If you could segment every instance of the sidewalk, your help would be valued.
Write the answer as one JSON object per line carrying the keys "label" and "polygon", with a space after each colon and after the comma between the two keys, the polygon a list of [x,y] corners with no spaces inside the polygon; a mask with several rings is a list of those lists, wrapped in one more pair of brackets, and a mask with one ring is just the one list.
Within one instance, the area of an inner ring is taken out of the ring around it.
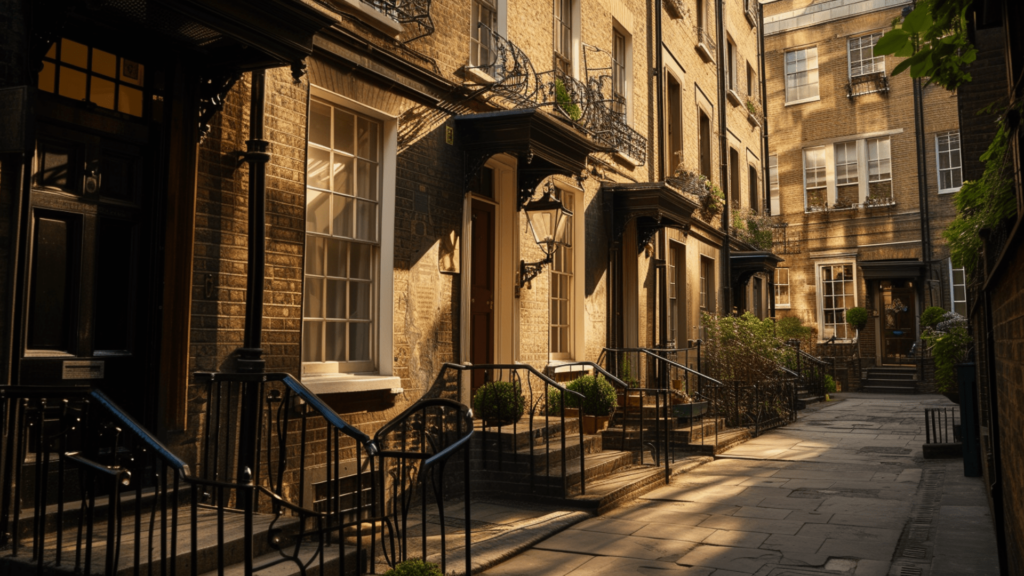
{"label": "sidewalk", "polygon": [[646,495],[633,505],[585,521],[535,545],[532,549],[486,572],[490,576],[574,576],[634,574],[674,576],[804,576],[814,574],[865,576],[998,575],[993,531],[980,478],[963,478],[959,460],[922,460],[924,407],[949,403],[941,396],[890,396],[843,394],[842,400],[800,413],[800,421],[734,448],[715,460]]}

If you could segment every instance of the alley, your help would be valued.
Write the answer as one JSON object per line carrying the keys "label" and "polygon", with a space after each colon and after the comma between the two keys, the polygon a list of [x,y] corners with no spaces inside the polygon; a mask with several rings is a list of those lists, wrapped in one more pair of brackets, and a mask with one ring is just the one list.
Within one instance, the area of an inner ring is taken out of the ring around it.
{"label": "alley", "polygon": [[635,504],[583,522],[544,541],[515,558],[486,572],[490,576],[585,576],[601,574],[627,574],[695,576],[801,576],[813,574],[846,574],[856,576],[998,575],[993,529],[981,478],[963,478],[961,460],[923,460],[921,446],[924,441],[924,407],[950,404],[941,396],[887,396],[844,393],[844,399],[817,409],[802,412],[797,422],[740,445],[713,461],[646,495]]}

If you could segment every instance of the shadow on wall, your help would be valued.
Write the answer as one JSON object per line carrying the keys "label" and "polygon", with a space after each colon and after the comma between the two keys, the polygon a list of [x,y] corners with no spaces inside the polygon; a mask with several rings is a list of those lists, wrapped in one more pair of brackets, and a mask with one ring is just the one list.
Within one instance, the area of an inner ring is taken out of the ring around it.
{"label": "shadow on wall", "polygon": [[585,212],[586,235],[585,260],[585,296],[589,298],[594,295],[608,268],[609,241],[613,232],[613,226],[605,220],[605,215],[602,204],[604,192],[599,191],[595,198],[587,205]]}

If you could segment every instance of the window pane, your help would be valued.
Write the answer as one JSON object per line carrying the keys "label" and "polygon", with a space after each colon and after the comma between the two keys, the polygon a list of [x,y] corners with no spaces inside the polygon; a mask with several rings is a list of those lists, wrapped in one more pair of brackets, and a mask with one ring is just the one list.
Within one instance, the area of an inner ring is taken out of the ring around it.
{"label": "window pane", "polygon": [[115,55],[105,51],[93,48],[92,51],[92,63],[91,70],[95,73],[101,74],[112,79],[117,77],[117,58]]}
{"label": "window pane", "polygon": [[357,201],[357,238],[364,240],[377,241],[376,226],[377,221],[376,204],[363,201]]}
{"label": "window pane", "polygon": [[364,244],[351,243],[351,259],[350,278],[371,280],[372,250],[371,246]]}
{"label": "window pane", "polygon": [[143,111],[144,100],[142,91],[128,86],[119,85],[118,107],[118,111],[138,117],[142,117]]}
{"label": "window pane", "polygon": [[313,147],[309,147],[307,157],[307,185],[311,187],[326,189],[330,188],[329,166],[331,160],[329,151]]}
{"label": "window pane", "polygon": [[61,61],[84,69],[88,69],[88,47],[80,43],[66,39],[61,39]]}
{"label": "window pane", "polygon": [[346,281],[341,280],[327,279],[327,291],[325,296],[326,302],[326,318],[341,319],[346,318],[346,302],[347,290]]}
{"label": "window pane", "polygon": [[356,191],[356,195],[361,198],[365,198],[373,200],[377,200],[378,165],[364,160],[359,160],[358,167],[358,185]]}
{"label": "window pane", "polygon": [[354,127],[355,121],[353,115],[336,108],[334,110],[334,148],[349,154],[354,154]]}
{"label": "window pane", "polygon": [[313,190],[307,190],[307,205],[306,210],[307,222],[306,231],[327,234],[329,230],[330,221],[329,216],[329,210],[330,194]]}
{"label": "window pane", "polygon": [[376,162],[378,159],[378,124],[361,117],[358,120],[358,155],[363,158]]}
{"label": "window pane", "polygon": [[333,183],[332,190],[341,193],[349,195],[353,193],[353,184],[352,180],[353,160],[351,157],[340,154],[334,154],[333,179]]}
{"label": "window pane", "polygon": [[325,360],[332,361],[342,361],[346,360],[345,354],[346,344],[346,323],[340,322],[328,322],[326,329],[326,355]]}
{"label": "window pane", "polygon": [[349,325],[349,361],[364,361],[370,359],[370,323],[353,323]]}
{"label": "window pane", "polygon": [[79,101],[86,99],[86,74],[68,67],[61,66],[59,80],[59,95]]}
{"label": "window pane", "polygon": [[333,195],[333,231],[333,235],[349,238],[353,237],[353,206],[356,200],[338,195]]}
{"label": "window pane", "polygon": [[348,247],[349,243],[334,239],[326,239],[328,253],[327,256],[327,275],[334,277],[347,277]]}
{"label": "window pane", "polygon": [[53,93],[55,89],[56,66],[51,62],[43,62],[42,64],[42,69],[39,74],[38,88],[43,91]]}
{"label": "window pane", "polygon": [[325,239],[320,237],[312,236],[307,236],[306,251],[305,260],[306,258],[305,268],[306,274],[323,275],[323,267],[325,244]]}
{"label": "window pane", "polygon": [[309,129],[309,142],[327,147],[331,147],[331,111],[330,107],[318,102],[312,102],[310,106]]}
{"label": "window pane", "polygon": [[369,320],[371,316],[371,290],[372,284],[368,282],[351,282],[349,285],[350,298],[349,303],[349,318],[356,319]]}
{"label": "window pane", "polygon": [[115,108],[115,83],[98,77],[91,77],[90,101],[100,107],[110,110]]}
{"label": "window pane", "polygon": [[304,290],[304,298],[303,302],[304,316],[311,318],[321,318],[324,314],[324,308],[323,279],[318,277],[311,277],[306,279]]}
{"label": "window pane", "polygon": [[312,362],[321,361],[323,339],[322,334],[324,322],[305,320],[303,326],[303,362]]}

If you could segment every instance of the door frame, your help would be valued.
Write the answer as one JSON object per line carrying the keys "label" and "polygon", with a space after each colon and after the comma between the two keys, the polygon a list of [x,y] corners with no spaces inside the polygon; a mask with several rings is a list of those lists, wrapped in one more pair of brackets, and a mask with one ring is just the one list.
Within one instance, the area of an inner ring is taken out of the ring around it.
{"label": "door frame", "polygon": [[876,366],[888,366],[905,365],[898,362],[887,362],[885,339],[885,317],[884,298],[881,283],[885,281],[891,282],[908,281],[916,283],[911,289],[914,296],[914,306],[912,310],[908,310],[914,317],[914,341],[917,342],[920,338],[921,333],[920,324],[921,297],[919,291],[919,281],[914,279],[900,279],[894,280],[881,279],[875,280],[874,291],[875,309],[878,314],[874,319],[876,328]]}
{"label": "door frame", "polygon": [[[472,266],[472,204],[474,200],[496,204],[496,214],[494,232],[495,243],[494,268],[495,279],[494,350],[493,355],[495,363],[510,364],[517,361],[519,348],[519,300],[515,298],[514,291],[519,259],[520,215],[517,204],[516,158],[505,154],[499,154],[489,159],[484,165],[495,171],[495,191],[493,200],[482,198],[464,192],[463,202],[461,266],[460,325],[460,351],[458,361],[463,364],[470,363],[471,338],[470,309]],[[471,404],[469,373],[463,373],[461,403]]]}

